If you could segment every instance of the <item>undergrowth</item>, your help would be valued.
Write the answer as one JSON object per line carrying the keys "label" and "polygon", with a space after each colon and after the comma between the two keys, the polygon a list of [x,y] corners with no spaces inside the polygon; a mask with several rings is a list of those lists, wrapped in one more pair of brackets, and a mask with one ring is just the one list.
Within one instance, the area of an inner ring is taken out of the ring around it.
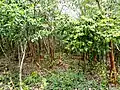
{"label": "undergrowth", "polygon": [[[40,90],[108,90],[105,83],[96,81],[95,79],[91,80],[89,80],[85,77],[88,77],[82,73],[84,72],[77,72],[69,70],[64,72],[57,71],[56,73],[50,74],[49,74],[45,76],[44,77],[40,75],[36,72],[34,72],[29,75],[24,77],[23,82],[23,90],[35,90],[36,88]],[[17,72],[15,75],[14,73],[14,76],[10,74],[1,75],[0,78],[0,90],[4,90],[12,88],[12,90],[19,90],[19,76]]]}

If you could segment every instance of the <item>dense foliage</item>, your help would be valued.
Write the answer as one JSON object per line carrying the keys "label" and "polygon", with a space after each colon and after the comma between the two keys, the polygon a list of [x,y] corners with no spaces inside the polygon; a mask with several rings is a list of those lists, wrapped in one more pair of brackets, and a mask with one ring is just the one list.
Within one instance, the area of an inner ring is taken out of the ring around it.
{"label": "dense foliage", "polygon": [[119,55],[120,37],[120,0],[1,0],[0,3],[0,68],[3,67],[0,71],[0,85],[2,88],[0,87],[3,90],[7,88],[11,88],[17,90],[30,90],[38,88],[44,90],[74,90],[72,89],[79,90],[93,89],[96,90],[109,90],[110,85],[108,84],[111,83],[115,85],[115,86],[119,84],[119,67],[120,59]]}

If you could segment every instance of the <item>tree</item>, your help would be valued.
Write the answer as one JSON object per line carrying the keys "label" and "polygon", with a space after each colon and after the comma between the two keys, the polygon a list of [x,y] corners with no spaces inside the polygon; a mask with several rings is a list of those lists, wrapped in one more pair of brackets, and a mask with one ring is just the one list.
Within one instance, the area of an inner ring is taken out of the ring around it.
{"label": "tree", "polygon": [[[84,6],[83,4],[84,10],[79,9],[83,12],[82,13],[79,20],[72,20],[65,25],[63,29],[62,27],[61,34],[62,35],[63,33],[63,40],[66,46],[66,49],[71,51],[72,52],[79,52],[83,53],[86,52],[90,52],[94,53],[92,54],[95,60],[96,58],[96,54],[103,53],[101,57],[103,57],[109,51],[110,60],[111,64],[110,73],[111,80],[113,79],[115,80],[111,82],[115,84],[117,75],[114,58],[113,45],[119,37],[119,34],[120,36],[118,29],[119,31],[119,16],[117,10],[119,11],[117,1],[111,1],[110,3],[107,1],[100,1],[96,0],[92,2],[91,2],[88,0],[83,0],[84,4],[86,1],[86,5]],[[77,9],[80,4],[81,3],[77,3],[77,6],[76,3],[72,2],[76,7]],[[114,7],[112,6],[117,5]],[[108,49],[111,48],[110,50]],[[107,2],[107,6],[106,4]],[[117,13],[117,17],[116,15]]]}

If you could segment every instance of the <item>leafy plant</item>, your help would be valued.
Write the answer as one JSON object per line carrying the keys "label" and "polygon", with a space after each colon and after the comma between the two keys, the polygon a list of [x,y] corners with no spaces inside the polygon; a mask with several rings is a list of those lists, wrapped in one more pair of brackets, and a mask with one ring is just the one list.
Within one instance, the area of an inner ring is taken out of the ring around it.
{"label": "leafy plant", "polygon": [[28,86],[32,88],[33,87],[37,87],[43,89],[46,87],[47,83],[46,84],[46,79],[38,74],[37,72],[33,72],[31,75],[27,76],[24,80],[24,84],[23,84],[25,87]]}
{"label": "leafy plant", "polygon": [[75,89],[82,90],[80,89],[85,90],[91,88],[91,89],[98,90],[107,90],[106,87],[102,87],[102,85],[100,84],[98,84],[98,82],[94,80],[87,80],[84,75],[85,74],[78,72],[74,72],[68,71],[66,72],[60,72],[51,76],[48,76],[47,79],[48,84],[46,88],[46,90],[49,90],[47,89],[52,90],[60,90],[58,89],[67,90],[71,90]]}

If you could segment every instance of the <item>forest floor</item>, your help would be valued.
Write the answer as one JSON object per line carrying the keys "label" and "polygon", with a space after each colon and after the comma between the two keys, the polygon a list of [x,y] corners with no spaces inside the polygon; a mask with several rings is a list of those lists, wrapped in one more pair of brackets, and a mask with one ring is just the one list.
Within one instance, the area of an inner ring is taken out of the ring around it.
{"label": "forest floor", "polygon": [[[83,61],[78,59],[74,59],[69,57],[67,57],[63,55],[63,56],[60,61],[59,58],[55,58],[57,59],[51,64],[52,63],[48,60],[42,60],[38,62],[31,62],[30,56],[24,60],[23,69],[22,74],[24,79],[25,78],[32,74],[30,73],[36,72],[40,75],[43,76],[50,75],[57,72],[66,72],[70,70],[74,73],[75,72],[83,72],[86,79],[89,81],[93,80],[98,83],[102,83],[100,84],[102,87],[106,87],[109,89],[93,89],[89,88],[84,90],[120,90],[120,87],[118,83],[117,86],[118,87],[112,87],[110,83],[108,86],[108,75],[107,77],[108,70],[106,70],[106,68],[105,64],[98,62],[99,63],[94,63],[91,65],[88,64],[88,61],[86,62]],[[14,81],[14,80],[7,80],[4,82],[7,84],[6,82],[10,82],[12,81],[13,83],[13,86],[16,82],[18,83],[19,77],[15,77],[17,76],[14,75],[19,74],[19,61],[12,57],[13,56],[9,57],[11,61],[8,61],[5,57],[1,56],[0,59],[0,75],[3,77],[7,74],[12,76],[15,76],[14,78],[15,79],[17,78],[17,81],[13,82]],[[2,87],[3,80],[7,78],[6,77],[1,79],[0,80],[0,90],[7,90],[7,89],[1,89]],[[52,90],[69,90],[67,89],[49,89]],[[80,89],[69,89],[72,90],[82,90]],[[19,90],[17,89],[11,89],[12,90]],[[37,89],[40,90],[45,90],[43,89]],[[119,79],[118,81],[119,83],[120,78],[117,79]],[[30,89],[26,89],[24,90],[28,90]],[[29,90],[33,90],[35,89],[31,89]],[[97,84],[98,86],[100,85],[98,84]],[[8,90],[11,90],[9,89]]]}

